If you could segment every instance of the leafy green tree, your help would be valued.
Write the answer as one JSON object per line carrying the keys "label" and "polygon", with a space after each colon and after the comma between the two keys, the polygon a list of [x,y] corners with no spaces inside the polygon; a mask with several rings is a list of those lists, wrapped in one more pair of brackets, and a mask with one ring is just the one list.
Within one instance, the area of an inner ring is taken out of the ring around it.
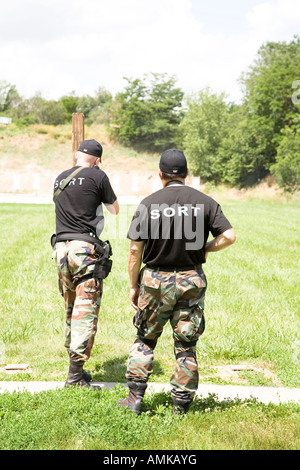
{"label": "leafy green tree", "polygon": [[300,115],[294,121],[294,126],[286,126],[281,133],[282,137],[281,138],[276,157],[276,162],[271,167],[271,172],[275,175],[277,183],[288,192],[300,191]]}
{"label": "leafy green tree", "polygon": [[66,112],[66,120],[69,122],[73,121],[72,120],[72,114],[76,112],[77,112],[77,108],[79,104],[80,98],[76,96],[74,91],[73,90],[70,94],[62,96],[59,101],[60,102],[61,102]]}
{"label": "leafy green tree", "polygon": [[91,124],[94,122],[108,122],[110,119],[110,110],[112,102],[112,93],[101,87],[96,91],[94,96],[89,95],[85,95],[79,98],[78,103],[76,108],[76,112],[81,112],[84,114],[87,124]]}
{"label": "leafy green tree", "polygon": [[15,85],[13,85],[5,81],[0,81],[0,111],[2,112],[11,111],[15,108],[17,108],[21,105],[22,101],[22,99],[19,94],[17,90]]}
{"label": "leafy green tree", "polygon": [[263,157],[262,162],[263,168],[268,170],[275,161],[278,146],[282,137],[281,130],[287,126],[291,126],[295,115],[299,113],[299,108],[294,103],[292,98],[293,94],[293,84],[296,79],[300,77],[300,38],[296,36],[290,43],[282,42],[269,42],[263,45],[259,50],[256,60],[247,73],[242,76],[241,81],[244,88],[245,98],[245,103],[247,107],[250,126],[256,134],[258,153]]}
{"label": "leafy green tree", "polygon": [[[241,187],[254,185],[267,175],[267,171],[264,167],[264,156],[257,143],[258,137],[257,129],[254,130],[253,121],[249,119],[247,108],[243,105],[231,105],[228,117],[223,129],[223,138],[218,150],[218,160],[222,168],[221,172],[222,176],[221,180],[235,186]],[[261,128],[260,132],[264,132]]]}
{"label": "leafy green tree", "polygon": [[205,180],[217,182],[221,180],[223,175],[222,162],[219,158],[219,149],[223,139],[229,112],[229,107],[225,101],[225,96],[222,92],[220,95],[213,93],[208,87],[198,93],[191,95],[187,98],[187,111],[179,126],[179,134],[178,143],[184,150],[187,156],[189,163],[189,168],[194,175],[198,175]]}
{"label": "leafy green tree", "polygon": [[119,141],[128,146],[132,146],[141,149],[160,152],[167,148],[175,145],[175,142],[178,126],[182,118],[182,105],[183,93],[180,88],[175,87],[176,81],[174,77],[169,77],[165,74],[153,74],[144,75],[143,79],[134,79],[125,78],[127,85],[124,91],[117,94],[113,104],[112,112],[113,116],[111,130],[112,135]]}
{"label": "leafy green tree", "polygon": [[51,124],[54,125],[63,124],[66,120],[67,113],[62,101],[48,100],[42,98],[40,94],[37,93],[34,97],[27,99],[23,99],[19,94],[15,86],[3,81],[0,84],[0,111],[7,115],[11,116],[18,125],[27,125],[35,123]]}
{"label": "leafy green tree", "polygon": [[146,95],[146,87],[143,82],[139,79],[132,80],[128,78],[124,78],[128,83],[124,91],[117,94],[114,102],[112,111],[113,115],[112,126],[112,135],[118,140],[128,146],[137,144],[140,139],[141,130],[140,128],[148,118],[150,118],[148,109],[145,103]]}
{"label": "leafy green tree", "polygon": [[[293,98],[295,81],[300,75],[300,45],[299,38],[295,37],[291,43],[267,43],[260,48],[255,62],[243,76],[241,82],[244,88],[244,100],[241,106],[231,106],[230,114],[223,130],[223,139],[218,151],[218,161],[222,163],[222,181],[241,187],[256,184],[270,172],[276,172],[276,176],[281,185],[287,184],[288,178],[283,178],[283,171],[286,175],[288,161],[292,163],[290,168],[297,180],[296,162],[298,158],[291,152],[296,151],[297,145],[296,130],[290,131],[296,118],[299,114],[300,108]],[[291,140],[289,146],[287,135]],[[289,147],[288,158],[286,152]],[[286,155],[284,159],[282,152]]]}
{"label": "leafy green tree", "polygon": [[65,109],[62,103],[58,101],[52,100],[47,100],[43,98],[37,93],[35,96],[25,101],[26,109],[26,115],[32,117],[36,123],[40,123],[44,124],[55,125],[63,124],[66,120],[67,114]]}

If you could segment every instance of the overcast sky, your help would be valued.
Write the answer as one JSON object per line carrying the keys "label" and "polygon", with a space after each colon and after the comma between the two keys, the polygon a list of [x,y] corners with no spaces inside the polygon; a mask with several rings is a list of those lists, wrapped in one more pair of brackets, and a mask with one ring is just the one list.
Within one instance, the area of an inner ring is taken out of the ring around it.
{"label": "overcast sky", "polygon": [[100,87],[106,88],[113,94],[124,89],[125,83],[123,77],[140,78],[147,72],[166,73],[177,76],[177,84],[187,93],[196,92],[207,86],[216,92],[226,92],[232,101],[238,101],[242,95],[237,79],[252,64],[259,47],[267,41],[291,41],[294,35],[300,33],[300,0],[83,0],[5,0],[1,2],[0,17],[0,79],[15,85],[22,96],[29,97],[39,91],[47,99],[56,99],[74,90],[78,95],[93,94]]}

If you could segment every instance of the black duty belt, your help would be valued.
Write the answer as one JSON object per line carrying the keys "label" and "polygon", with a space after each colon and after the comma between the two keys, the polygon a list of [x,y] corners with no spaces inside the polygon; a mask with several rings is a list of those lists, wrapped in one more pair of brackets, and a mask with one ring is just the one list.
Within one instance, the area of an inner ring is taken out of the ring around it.
{"label": "black duty belt", "polygon": [[91,278],[92,277],[98,279],[105,279],[111,271],[112,265],[112,260],[108,258],[112,257],[112,249],[109,241],[103,241],[96,237],[96,235],[92,232],[86,233],[64,232],[56,236],[54,233],[51,238],[51,244],[54,250],[56,242],[65,242],[75,240],[85,241],[86,242],[94,245],[94,249],[99,258],[95,260],[91,263],[95,265],[93,272],[86,275],[78,279],[75,284]]}
{"label": "black duty belt", "polygon": [[202,267],[202,265],[192,265],[172,266],[152,266],[147,264],[146,266],[147,268],[165,272],[184,271],[196,270]]}
{"label": "black duty belt", "polygon": [[93,244],[101,244],[101,242],[98,237],[91,232],[83,233],[68,232],[64,232],[59,234],[58,234],[55,241],[58,242],[76,240],[84,241]]}

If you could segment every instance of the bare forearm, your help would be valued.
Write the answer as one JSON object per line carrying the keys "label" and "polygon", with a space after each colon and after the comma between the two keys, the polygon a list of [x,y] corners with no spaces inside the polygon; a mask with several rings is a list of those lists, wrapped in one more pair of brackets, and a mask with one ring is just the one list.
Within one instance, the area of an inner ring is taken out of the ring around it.
{"label": "bare forearm", "polygon": [[110,213],[114,215],[118,215],[119,213],[119,204],[117,200],[112,204],[110,205],[105,205],[107,209]]}
{"label": "bare forearm", "polygon": [[134,242],[132,241],[130,246],[128,262],[128,268],[130,284],[130,294],[129,294],[131,306],[137,311],[138,309],[138,303],[139,293],[140,289],[138,283],[140,270],[142,262],[142,258],[144,246],[144,242]]}
{"label": "bare forearm", "polygon": [[234,243],[236,238],[233,229],[229,229],[206,244],[205,248],[205,252],[207,253],[212,252],[216,252],[226,248]]}
{"label": "bare forearm", "polygon": [[142,262],[143,246],[143,244],[138,246],[132,244],[129,251],[128,266],[129,277],[130,283],[130,288],[136,287],[138,286],[138,282],[139,274]]}

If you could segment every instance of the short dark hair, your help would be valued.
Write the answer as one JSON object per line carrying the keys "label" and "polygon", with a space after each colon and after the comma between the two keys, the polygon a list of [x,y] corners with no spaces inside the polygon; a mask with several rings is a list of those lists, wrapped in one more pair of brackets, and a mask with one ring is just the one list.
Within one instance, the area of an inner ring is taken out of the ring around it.
{"label": "short dark hair", "polygon": [[185,179],[187,176],[187,172],[182,173],[178,174],[173,174],[175,173],[170,174],[168,173],[162,172],[162,177],[164,180],[168,180]]}

